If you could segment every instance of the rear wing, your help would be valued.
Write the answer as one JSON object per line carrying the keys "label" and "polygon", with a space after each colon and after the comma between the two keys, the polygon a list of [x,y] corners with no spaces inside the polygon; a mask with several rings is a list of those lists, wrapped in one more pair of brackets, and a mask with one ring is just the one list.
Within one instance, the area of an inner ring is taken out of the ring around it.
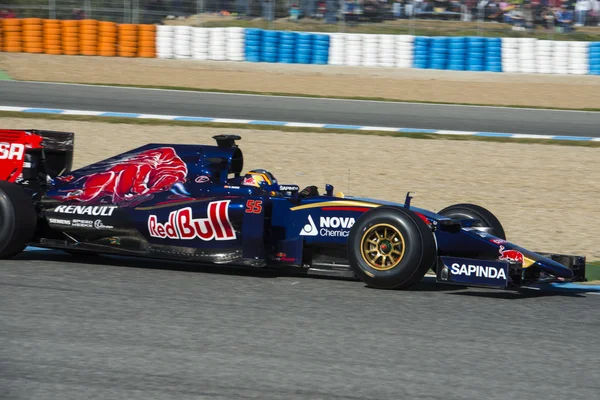
{"label": "rear wing", "polygon": [[37,178],[42,174],[53,177],[70,172],[72,167],[74,144],[74,133],[31,129],[17,130],[0,130],[0,180],[12,182],[16,182],[19,178],[26,180]]}

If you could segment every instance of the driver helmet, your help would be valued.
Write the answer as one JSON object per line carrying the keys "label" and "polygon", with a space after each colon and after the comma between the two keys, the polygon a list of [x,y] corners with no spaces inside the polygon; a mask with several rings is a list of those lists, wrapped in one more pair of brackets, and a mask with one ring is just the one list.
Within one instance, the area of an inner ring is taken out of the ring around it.
{"label": "driver helmet", "polygon": [[251,186],[260,188],[267,191],[274,191],[278,190],[279,186],[276,179],[273,174],[263,169],[255,169],[247,172],[243,177],[241,185],[244,186]]}

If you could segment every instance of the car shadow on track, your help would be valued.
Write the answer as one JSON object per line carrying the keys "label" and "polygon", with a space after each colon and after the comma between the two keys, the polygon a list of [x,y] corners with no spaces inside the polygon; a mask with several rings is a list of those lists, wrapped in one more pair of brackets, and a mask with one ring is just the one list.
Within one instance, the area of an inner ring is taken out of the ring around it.
{"label": "car shadow on track", "polygon": [[101,255],[89,254],[73,255],[57,250],[50,251],[31,251],[25,252],[14,258],[16,260],[31,260],[55,262],[69,264],[79,264],[148,269],[171,271],[190,272],[207,273],[225,275],[243,275],[267,278],[275,278],[281,276],[285,276],[285,271],[281,271],[270,269],[228,265],[224,266],[169,260],[165,260],[137,257],[116,255],[100,254]]}
{"label": "car shadow on track", "polygon": [[507,290],[502,290],[486,289],[488,290],[470,289],[472,290],[456,293],[450,293],[453,295],[458,295],[480,297],[509,300],[531,299],[545,297],[572,297],[581,298],[585,297],[585,291],[568,291],[532,290],[524,289],[511,291]]}
{"label": "car shadow on track", "polygon": [[[18,260],[46,261],[67,264],[83,264],[91,266],[95,265],[144,269],[199,273],[274,279],[281,278],[302,278],[324,280],[343,281],[359,283],[358,279],[346,277],[307,274],[306,270],[298,268],[297,271],[291,268],[286,269],[258,268],[245,266],[204,264],[180,261],[164,260],[127,256],[103,254],[96,255],[92,254],[69,254],[59,250],[50,250],[46,251],[26,251],[13,259]],[[426,282],[422,282],[408,290],[412,291],[433,292],[464,290],[464,287]],[[364,288],[373,289],[364,284]]]}
{"label": "car shadow on track", "polygon": [[[307,275],[306,270],[279,269],[229,265],[200,264],[189,262],[104,254],[98,255],[90,254],[72,255],[59,250],[51,250],[49,251],[26,251],[13,259],[18,260],[25,260],[46,261],[71,264],[81,264],[172,271],[226,275],[273,279],[289,277],[340,281],[357,282],[357,279],[335,276]],[[575,297],[585,297],[582,292],[568,291],[524,290],[514,291],[474,288],[470,288],[465,286],[436,283],[435,278],[426,277],[423,281],[416,285],[404,290],[412,292],[447,292],[448,294],[513,300],[552,296]],[[368,289],[381,290],[368,287],[364,285]]]}

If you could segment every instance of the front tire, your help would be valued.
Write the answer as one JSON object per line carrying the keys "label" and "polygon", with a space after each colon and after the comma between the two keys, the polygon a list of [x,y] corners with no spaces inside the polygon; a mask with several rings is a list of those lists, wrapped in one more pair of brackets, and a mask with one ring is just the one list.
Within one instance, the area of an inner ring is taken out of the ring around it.
{"label": "front tire", "polygon": [[0,259],[13,257],[23,251],[27,244],[33,238],[37,223],[37,214],[35,208],[31,199],[20,186],[10,182],[0,181]]}
{"label": "front tire", "polygon": [[494,236],[506,240],[506,235],[502,225],[495,215],[483,207],[472,204],[462,203],[464,204],[458,204],[452,205],[441,210],[438,214],[447,217],[458,220],[465,219],[476,219],[481,221],[473,224],[473,227],[481,227],[490,228],[489,233]]}
{"label": "front tire", "polygon": [[357,277],[371,287],[386,289],[400,289],[407,288],[421,281],[428,270],[435,262],[437,254],[436,244],[432,232],[425,222],[410,210],[398,207],[379,207],[362,215],[353,226],[348,237],[348,259]]}

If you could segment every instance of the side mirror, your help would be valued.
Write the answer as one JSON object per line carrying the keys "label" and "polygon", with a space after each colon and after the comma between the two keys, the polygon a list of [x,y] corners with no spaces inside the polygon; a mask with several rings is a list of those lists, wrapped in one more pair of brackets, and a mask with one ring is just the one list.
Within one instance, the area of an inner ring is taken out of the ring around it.
{"label": "side mirror", "polygon": [[334,186],[330,184],[326,184],[325,189],[326,187],[326,195],[329,196],[333,196]]}

